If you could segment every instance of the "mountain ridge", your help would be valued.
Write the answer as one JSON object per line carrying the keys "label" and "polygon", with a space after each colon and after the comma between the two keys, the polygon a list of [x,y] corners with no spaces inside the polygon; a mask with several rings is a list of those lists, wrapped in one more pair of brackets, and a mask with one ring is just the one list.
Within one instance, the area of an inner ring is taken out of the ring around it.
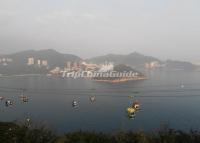
{"label": "mountain ridge", "polygon": [[[16,74],[39,74],[44,73],[44,74],[48,73],[48,71],[55,68],[56,67],[64,67],[68,61],[77,61],[83,60],[79,57],[71,54],[63,54],[51,49],[46,49],[48,50],[37,50],[39,51],[33,50],[27,50],[19,52],[12,54],[4,55],[0,56],[1,59],[8,59],[6,58],[12,59],[12,62],[5,62],[1,61],[0,66],[0,74],[9,74],[7,75]],[[43,60],[48,62],[48,65],[44,66],[37,65],[39,60],[40,60],[40,64]],[[28,58],[34,58],[34,64],[30,66],[28,66]]]}
{"label": "mountain ridge", "polygon": [[[71,54],[65,54],[55,51],[57,50],[51,49],[48,49],[44,50],[27,50],[11,54],[4,55],[0,55],[1,60],[4,57],[9,58],[13,60],[13,62],[6,66],[5,67],[2,63],[4,62],[1,62],[0,67],[0,72],[5,71],[2,73],[18,71],[17,73],[19,73],[25,69],[30,72],[30,71],[34,69],[27,67],[28,59],[29,58],[33,57],[37,63],[37,60],[44,60],[48,61],[48,65],[49,69],[52,69],[56,67],[60,67],[62,68],[67,65],[66,64],[68,61],[75,62],[83,61],[83,59],[75,55]],[[120,64],[125,64],[137,70],[143,70],[145,69],[145,65],[146,63],[157,62],[164,65],[167,70],[193,70],[197,68],[198,67],[189,62],[185,61],[178,61],[172,60],[162,61],[159,59],[151,56],[147,56],[139,53],[137,52],[132,52],[132,53],[124,55],[120,54],[108,54],[101,56],[99,56],[84,60],[85,61],[91,63],[102,64],[106,62],[114,62],[115,65]]]}
{"label": "mountain ridge", "polygon": [[109,62],[113,62],[117,64],[126,64],[132,66],[130,67],[139,68],[143,68],[145,64],[146,63],[154,61],[157,61],[162,63],[162,61],[157,58],[155,58],[151,56],[146,56],[137,52],[135,52],[128,54],[124,55],[120,54],[109,54],[101,56],[94,57],[86,60],[89,62],[93,62],[98,64],[103,63],[106,61]]}
{"label": "mountain ridge", "polygon": [[22,64],[27,64],[28,57],[29,58],[33,58],[37,60],[47,60],[49,62],[49,66],[52,67],[59,66],[63,66],[65,65],[67,61],[78,61],[82,60],[81,58],[75,55],[71,54],[64,54],[60,53],[55,50],[51,49],[48,49],[44,50],[27,50],[11,54],[7,55],[4,55],[4,57],[7,57],[12,58],[15,63]]}

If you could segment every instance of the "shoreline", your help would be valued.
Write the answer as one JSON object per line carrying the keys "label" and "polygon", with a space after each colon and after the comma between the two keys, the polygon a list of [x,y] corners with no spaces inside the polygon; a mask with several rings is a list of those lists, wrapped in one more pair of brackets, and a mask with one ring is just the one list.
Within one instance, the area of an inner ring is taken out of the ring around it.
{"label": "shoreline", "polygon": [[[102,79],[104,80],[99,79],[85,78],[81,78],[84,79],[88,79],[92,81],[100,82],[109,83],[121,83],[131,81],[136,81],[145,80],[149,79],[145,76],[143,76],[141,77],[124,78],[112,79],[114,80],[110,79]],[[50,77],[48,75],[44,74],[18,74],[16,75],[0,75],[0,78],[5,78],[20,77],[44,77],[42,76],[46,77]],[[58,77],[60,76],[55,76],[51,75],[51,77]]]}
{"label": "shoreline", "polygon": [[0,75],[0,78],[4,78],[15,77],[25,77],[38,76],[36,77],[43,76],[47,76],[44,74],[17,74],[15,75]]}
{"label": "shoreline", "polygon": [[134,78],[123,78],[111,80],[104,80],[93,79],[91,80],[99,82],[112,83],[120,83],[130,81],[135,81],[146,80],[149,78],[145,77],[138,77]]}

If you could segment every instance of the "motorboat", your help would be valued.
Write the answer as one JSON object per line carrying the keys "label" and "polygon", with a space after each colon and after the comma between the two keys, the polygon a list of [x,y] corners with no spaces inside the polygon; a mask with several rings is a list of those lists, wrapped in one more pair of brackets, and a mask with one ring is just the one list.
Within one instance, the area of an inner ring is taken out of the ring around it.
{"label": "motorboat", "polygon": [[0,97],[0,101],[4,100],[4,97]]}
{"label": "motorboat", "polygon": [[127,113],[131,114],[136,112],[136,109],[132,107],[128,107],[127,109]]}
{"label": "motorboat", "polygon": [[94,102],[96,100],[95,96],[91,96],[90,99],[91,102]]}
{"label": "motorboat", "polygon": [[132,107],[128,107],[127,110],[127,114],[130,119],[133,119],[135,117],[136,113],[136,109]]}
{"label": "motorboat", "polygon": [[77,107],[78,106],[78,102],[75,100],[73,100],[72,105],[73,107]]}
{"label": "motorboat", "polygon": [[137,110],[141,109],[140,108],[140,105],[138,101],[134,101],[132,105],[132,107],[136,109]]}
{"label": "motorboat", "polygon": [[28,102],[28,97],[23,95],[21,95],[20,98],[23,102]]}
{"label": "motorboat", "polygon": [[186,86],[183,84],[181,84],[181,88],[184,88]]}
{"label": "motorboat", "polygon": [[7,100],[6,99],[5,104],[7,107],[13,105],[13,102],[11,100]]}

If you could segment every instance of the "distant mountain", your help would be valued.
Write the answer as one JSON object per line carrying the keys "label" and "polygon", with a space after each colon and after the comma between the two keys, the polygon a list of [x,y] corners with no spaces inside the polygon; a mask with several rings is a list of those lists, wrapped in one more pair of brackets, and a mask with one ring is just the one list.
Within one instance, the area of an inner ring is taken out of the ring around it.
{"label": "distant mountain", "polygon": [[144,70],[145,68],[145,64],[148,63],[155,62],[155,61],[161,64],[164,70],[193,70],[197,69],[197,66],[189,62],[179,61],[168,60],[166,61],[162,61],[154,57],[142,55],[142,54],[135,52],[127,55],[122,55],[110,54],[102,56],[95,57],[87,60],[89,62],[100,64],[101,63],[110,62],[114,62],[115,65],[121,64],[125,64],[130,66],[135,69],[140,70]]}
{"label": "distant mountain", "polygon": [[110,54],[102,56],[95,57],[87,60],[87,61],[99,64],[101,63],[105,63],[106,61],[109,62],[114,62],[116,64],[126,64],[132,67],[138,69],[136,68],[142,69],[140,68],[144,68],[145,63],[148,63],[154,61],[163,62],[158,59],[150,56],[146,56],[138,53],[136,52],[126,55],[120,55]]}
{"label": "distant mountain", "polygon": [[195,70],[199,67],[189,62],[181,61],[179,61],[167,60],[165,64],[166,64],[166,67],[164,67],[168,70],[185,70],[186,71]]}
{"label": "distant mountain", "polygon": [[143,74],[140,72],[136,70],[129,66],[122,64],[118,64],[120,65],[115,65],[113,69],[115,71],[120,72],[124,72],[124,71],[128,72],[132,72],[137,73],[142,76]]}
{"label": "distant mountain", "polygon": [[63,54],[51,49],[46,49],[48,50],[38,50],[40,51],[30,50],[24,51],[8,55],[4,55],[0,56],[1,60],[3,58],[9,58],[13,60],[12,62],[7,65],[6,66],[1,63],[0,68],[0,74],[16,74],[35,73],[47,73],[47,71],[46,67],[39,67],[35,65],[31,66],[27,66],[28,58],[34,57],[36,63],[38,59],[39,60],[44,60],[48,61],[48,65],[49,69],[50,69],[54,68],[58,66],[60,67],[64,67],[67,61],[79,61],[82,59],[79,57],[74,55],[68,54]]}
{"label": "distant mountain", "polygon": [[[73,62],[83,60],[79,57],[71,54],[63,54],[51,49],[46,49],[48,50],[38,50],[40,51],[30,50],[24,51],[8,55],[0,55],[1,60],[4,59],[12,59],[13,61],[8,64],[5,62],[1,61],[0,64],[0,74],[15,74],[36,73],[46,73],[50,70],[56,67],[61,67],[61,68],[65,66],[67,61],[71,61]],[[158,63],[162,65],[163,69],[168,70],[194,70],[200,67],[198,67],[189,62],[177,61],[168,60],[166,61],[162,61],[156,58],[150,56],[146,56],[136,52],[126,55],[122,55],[110,54],[102,56],[95,57],[90,59],[87,59],[86,62],[90,62],[98,64],[101,64],[107,62],[114,62],[115,65],[121,65],[123,64],[131,67],[136,70],[143,71],[145,68],[145,64],[148,63],[155,62],[153,63]],[[48,68],[46,67],[40,67],[37,65],[27,66],[28,58],[32,57],[36,60],[34,61],[37,62],[37,60],[44,60],[48,61]]]}
{"label": "distant mountain", "polygon": [[49,64],[50,67],[53,67],[58,66],[63,67],[66,63],[68,61],[80,61],[81,59],[80,57],[70,54],[63,54],[51,49],[46,49],[48,50],[38,50],[40,51],[31,50],[19,52],[14,54],[8,55],[9,58],[13,59],[14,63],[19,64],[27,64],[27,59],[31,57],[32,57],[37,60],[38,59],[43,60],[47,60]]}

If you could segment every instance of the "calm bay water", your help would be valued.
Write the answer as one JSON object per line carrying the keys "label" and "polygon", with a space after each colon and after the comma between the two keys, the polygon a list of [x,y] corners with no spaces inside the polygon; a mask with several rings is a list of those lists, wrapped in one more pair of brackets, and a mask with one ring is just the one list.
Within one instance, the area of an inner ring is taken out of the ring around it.
{"label": "calm bay water", "polygon": [[[59,132],[64,132],[80,130],[91,130],[108,132],[112,131],[127,130],[132,130],[143,129],[148,131],[153,130],[157,130],[162,122],[166,122],[173,128],[187,130],[192,129],[200,129],[200,77],[200,73],[196,72],[148,72],[149,80],[139,81],[134,81],[125,83],[115,84],[101,83],[88,80],[78,79],[75,80],[51,77],[14,77],[0,78],[0,96],[13,100],[15,104],[11,107],[5,107],[5,100],[0,102],[0,121],[7,121],[22,120],[28,117],[34,122],[47,125]],[[137,113],[135,119],[128,119],[126,115],[126,108],[134,101],[128,96],[135,96],[135,99],[140,101],[142,110]],[[29,103],[22,103],[19,97],[21,95],[20,88],[26,88],[24,94],[29,97]],[[78,108],[72,108],[72,100],[77,100],[79,103]],[[92,103],[89,99],[89,97],[94,95],[96,97],[96,101]],[[184,83],[184,88],[180,87]]]}

